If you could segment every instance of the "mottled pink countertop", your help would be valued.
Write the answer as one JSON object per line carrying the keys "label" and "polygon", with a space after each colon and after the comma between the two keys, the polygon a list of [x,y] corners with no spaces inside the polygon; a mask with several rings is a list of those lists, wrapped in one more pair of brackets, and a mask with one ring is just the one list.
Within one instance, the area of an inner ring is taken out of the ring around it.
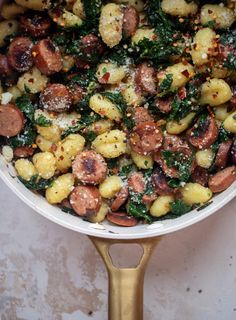
{"label": "mottled pink countertop", "polygon": [[[107,320],[107,276],[104,265],[87,237],[65,229],[56,225],[35,213],[24,204],[0,181],[0,319],[9,320]],[[147,269],[145,280],[145,320],[232,320],[236,318],[236,199],[216,214],[200,223],[185,230],[164,237],[154,254]],[[130,253],[127,253],[127,259],[130,259]]]}

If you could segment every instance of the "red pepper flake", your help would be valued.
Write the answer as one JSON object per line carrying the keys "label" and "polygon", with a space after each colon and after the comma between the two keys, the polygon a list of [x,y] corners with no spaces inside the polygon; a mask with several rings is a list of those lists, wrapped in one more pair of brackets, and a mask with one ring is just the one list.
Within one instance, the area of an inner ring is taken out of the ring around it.
{"label": "red pepper flake", "polygon": [[212,95],[214,99],[216,99],[218,95],[218,93],[213,93]]}
{"label": "red pepper flake", "polygon": [[185,99],[187,94],[186,88],[184,87],[183,87],[179,89],[178,92],[178,96],[180,99],[181,100]]}
{"label": "red pepper flake", "polygon": [[186,78],[188,78],[190,77],[190,75],[187,69],[181,72]]}
{"label": "red pepper flake", "polygon": [[107,71],[100,79],[99,77],[99,82],[103,84],[106,84],[108,82],[110,75],[109,71],[108,73]]}

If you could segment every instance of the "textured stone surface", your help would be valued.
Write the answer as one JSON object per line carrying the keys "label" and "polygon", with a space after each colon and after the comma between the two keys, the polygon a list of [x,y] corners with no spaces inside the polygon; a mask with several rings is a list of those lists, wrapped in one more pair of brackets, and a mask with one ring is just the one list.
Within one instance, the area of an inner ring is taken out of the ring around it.
{"label": "textured stone surface", "polygon": [[[107,277],[104,265],[87,237],[65,229],[52,223],[31,210],[24,204],[0,181],[0,220],[0,320],[107,320]],[[236,275],[235,271],[236,259],[236,199],[216,214],[200,223],[187,229],[165,237],[156,250],[150,262],[146,273],[145,284],[145,320],[206,320],[236,319]],[[130,260],[130,253],[127,249],[124,253]]]}

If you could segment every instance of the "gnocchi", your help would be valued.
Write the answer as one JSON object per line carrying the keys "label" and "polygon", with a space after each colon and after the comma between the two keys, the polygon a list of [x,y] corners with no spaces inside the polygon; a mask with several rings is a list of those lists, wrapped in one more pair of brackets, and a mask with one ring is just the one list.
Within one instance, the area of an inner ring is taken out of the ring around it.
{"label": "gnocchi", "polygon": [[166,13],[175,16],[179,16],[186,17],[190,15],[196,14],[198,8],[197,4],[193,1],[177,0],[174,1],[174,2],[171,0],[162,0],[161,5],[162,10]]}
{"label": "gnocchi", "polygon": [[202,84],[200,104],[204,105],[208,104],[211,106],[217,106],[225,103],[230,100],[232,96],[232,92],[229,85],[222,79],[212,79]]}
{"label": "gnocchi", "polygon": [[206,169],[210,168],[214,160],[215,155],[213,151],[210,149],[206,149],[204,150],[200,150],[196,152],[196,159],[197,165]]}
{"label": "gnocchi", "polygon": [[184,202],[189,205],[198,204],[203,204],[209,201],[212,197],[212,191],[208,188],[204,187],[201,185],[197,183],[187,183],[182,189],[181,191]]}
{"label": "gnocchi", "polygon": [[224,6],[211,4],[206,4],[208,5],[204,5],[201,9],[201,15],[200,13],[201,21],[202,25],[206,25],[208,23],[213,21],[214,23],[214,27],[217,29],[225,29],[231,27],[235,20],[236,19],[233,10],[230,9]]}
{"label": "gnocchi", "polygon": [[35,167],[32,162],[27,159],[20,159],[15,162],[15,168],[17,172],[18,175],[25,180],[28,181],[34,176],[38,173]]}
{"label": "gnocchi", "polygon": [[42,11],[48,8],[49,8],[50,2],[50,0],[15,0],[16,3],[21,6],[24,7],[35,10]]}
{"label": "gnocchi", "polygon": [[3,47],[5,44],[5,39],[6,37],[11,35],[18,30],[18,22],[15,20],[5,20],[1,22],[0,23],[0,47]]}
{"label": "gnocchi", "polygon": [[22,92],[24,92],[28,91],[33,94],[38,93],[44,90],[48,82],[48,78],[44,75],[35,67],[30,70],[30,71],[25,73],[21,76],[19,78],[17,84],[18,89]]}
{"label": "gnocchi", "polygon": [[68,197],[72,190],[74,185],[74,178],[72,174],[71,173],[67,173],[58,177],[58,178],[54,180],[52,186],[48,187],[45,195],[47,200],[50,204],[55,204],[60,203],[65,199]]}
{"label": "gnocchi", "polygon": [[40,177],[41,177],[44,179],[49,179],[53,177],[55,173],[56,169],[56,159],[52,153],[50,152],[38,152],[40,153],[36,153],[33,157],[33,163]]}
{"label": "gnocchi", "polygon": [[105,116],[110,120],[119,121],[117,122],[121,121],[122,117],[122,115],[121,113],[115,104],[110,101],[109,99],[104,96],[100,94],[95,94],[90,98],[89,103],[89,107],[94,111],[103,117]]}
{"label": "gnocchi", "polygon": [[99,188],[100,193],[103,198],[109,199],[113,198],[116,194],[118,192],[119,192],[122,187],[123,183],[120,177],[115,175],[107,177],[100,185]]}
{"label": "gnocchi", "polygon": [[232,113],[224,120],[223,125],[226,131],[227,130],[229,132],[236,133],[236,111],[235,111]]}
{"label": "gnocchi", "polygon": [[172,196],[168,196],[168,195],[166,196],[159,196],[154,202],[150,208],[150,214],[155,217],[160,217],[167,214],[167,213],[171,211],[171,203],[174,202],[174,197]]}
{"label": "gnocchi", "polygon": [[133,161],[138,168],[143,169],[148,169],[152,168],[154,163],[153,158],[151,155],[141,155],[133,151],[131,151],[131,156]]}
{"label": "gnocchi", "polygon": [[96,74],[97,77],[99,82],[102,84],[119,84],[126,75],[125,68],[121,66],[117,66],[116,64],[110,63],[101,63],[103,64],[99,64]]}
{"label": "gnocchi", "polygon": [[168,121],[166,125],[167,132],[170,134],[176,134],[176,135],[180,134],[186,130],[189,127],[195,116],[195,114],[196,113],[192,112],[187,115],[187,116],[182,119],[181,119],[178,121]]}

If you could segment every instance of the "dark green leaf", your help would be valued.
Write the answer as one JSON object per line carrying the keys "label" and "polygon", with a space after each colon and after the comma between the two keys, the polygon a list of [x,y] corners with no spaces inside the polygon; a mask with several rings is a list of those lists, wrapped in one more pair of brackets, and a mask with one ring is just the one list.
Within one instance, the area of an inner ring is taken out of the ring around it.
{"label": "dark green leaf", "polygon": [[153,221],[153,217],[148,214],[148,210],[146,206],[143,204],[138,204],[134,202],[130,201],[128,204],[128,208],[127,210],[128,214],[134,217],[139,220],[144,220],[149,224],[151,224]]}
{"label": "dark green leaf", "polygon": [[37,133],[36,132],[30,125],[27,125],[24,129],[24,131],[15,137],[9,138],[8,143],[14,148],[22,146],[30,146],[33,144],[34,144]]}
{"label": "dark green leaf", "polygon": [[16,104],[19,109],[25,114],[28,119],[32,122],[34,121],[34,116],[35,108],[34,106],[27,95],[23,95],[23,96],[16,98]]}
{"label": "dark green leaf", "polygon": [[34,124],[37,125],[38,125],[42,127],[47,127],[51,125],[52,123],[52,121],[51,121],[44,116],[42,115],[41,115],[35,119]]}
{"label": "dark green leaf", "polygon": [[43,190],[48,188],[52,186],[53,180],[54,179],[50,179],[46,180],[41,178],[40,179],[38,175],[34,175],[29,181],[23,179],[22,177],[18,176],[19,180],[25,185],[25,187],[31,190]]}
{"label": "dark green leaf", "polygon": [[186,204],[181,200],[176,200],[175,202],[171,203],[171,212],[177,217],[182,215],[190,211],[191,211],[192,207]]}
{"label": "dark green leaf", "polygon": [[78,217],[78,213],[77,215],[76,212],[71,208],[67,208],[69,207],[62,206],[61,209],[64,213],[67,213],[73,216],[74,216]]}

